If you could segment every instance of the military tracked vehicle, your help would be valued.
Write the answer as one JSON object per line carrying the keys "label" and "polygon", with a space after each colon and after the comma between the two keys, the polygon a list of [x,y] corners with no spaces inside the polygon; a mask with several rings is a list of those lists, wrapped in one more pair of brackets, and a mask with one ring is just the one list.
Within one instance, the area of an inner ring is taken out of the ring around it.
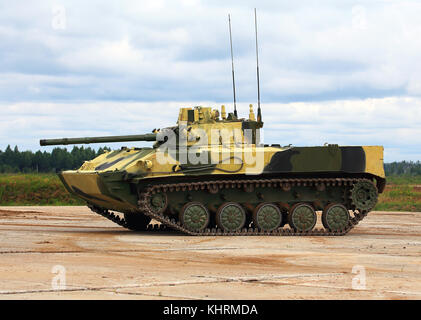
{"label": "military tracked vehicle", "polygon": [[[237,117],[230,15],[229,22],[234,102],[234,112],[227,115],[223,105],[220,111],[200,106],[192,108],[181,108],[176,126],[155,130],[149,134],[126,136],[52,139],[39,141],[41,145],[57,145],[135,141],[156,141],[151,148],[124,148],[107,152],[90,161],[86,161],[79,169],[61,172],[59,177],[69,192],[86,201],[89,208],[122,226],[134,230],[177,230],[190,235],[345,235],[375,207],[379,193],[383,192],[386,183],[383,165],[383,146],[341,146],[330,144],[322,146],[302,147],[271,145],[262,145],[260,141],[260,131],[263,125],[260,103],[259,71],[257,43],[257,18],[255,9],[258,107],[256,117],[251,104],[248,119]],[[318,218],[324,228],[315,228]],[[123,218],[113,211],[125,214]],[[159,222],[152,225],[151,220]]]}
{"label": "military tracked vehicle", "polygon": [[[127,148],[105,152],[93,160],[87,161],[78,169],[59,173],[59,177],[68,191],[86,202],[89,208],[122,226],[134,230],[173,229],[192,235],[343,235],[349,231],[374,208],[386,182],[383,166],[383,146],[341,146],[333,144],[321,146],[300,147],[260,144],[260,131],[263,125],[259,108],[257,121],[251,105],[248,119],[239,119],[233,112],[227,115],[223,105],[221,112],[206,107],[180,108],[177,126],[155,130],[149,134],[126,136],[52,139],[39,141],[41,145],[61,145],[87,143],[135,141],[154,141],[153,147]],[[324,228],[314,228],[319,218]],[[160,223],[151,224],[152,219]],[[124,214],[123,219],[116,212]]]}

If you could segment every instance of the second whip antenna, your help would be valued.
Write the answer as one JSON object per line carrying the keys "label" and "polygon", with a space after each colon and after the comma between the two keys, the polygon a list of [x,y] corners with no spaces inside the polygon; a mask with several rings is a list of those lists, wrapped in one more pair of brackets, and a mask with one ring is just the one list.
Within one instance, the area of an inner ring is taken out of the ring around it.
{"label": "second whip antenna", "polygon": [[258,107],[258,111],[257,120],[259,123],[262,122],[262,118],[260,104],[260,88],[259,69],[258,49],[258,45],[257,26],[257,17],[256,8],[254,9],[255,25],[255,36],[256,50],[256,54],[257,74],[257,79]]}
{"label": "second whip antenna", "polygon": [[229,21],[229,25],[230,43],[231,54],[232,70],[232,76],[233,88],[234,106],[234,113],[235,117],[239,117],[237,115],[236,103],[236,99],[235,82],[234,66],[233,53],[232,38],[231,23],[230,14],[228,14]]}

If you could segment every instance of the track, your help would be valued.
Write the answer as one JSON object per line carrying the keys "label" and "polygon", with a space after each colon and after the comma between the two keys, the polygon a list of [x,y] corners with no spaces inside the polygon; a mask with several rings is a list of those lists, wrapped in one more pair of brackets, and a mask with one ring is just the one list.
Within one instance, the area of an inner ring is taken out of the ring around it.
{"label": "track", "polygon": [[[235,180],[211,181],[154,185],[148,187],[139,194],[139,209],[142,213],[159,222],[160,225],[150,224],[144,229],[150,231],[158,231],[172,229],[193,236],[300,236],[341,236],[346,234],[351,230],[362,220],[367,216],[368,211],[360,211],[353,208],[348,208],[353,212],[353,216],[349,221],[347,227],[342,230],[334,231],[322,228],[314,229],[310,231],[300,232],[289,227],[282,227],[272,231],[262,231],[256,228],[244,228],[240,231],[234,232],[226,232],[218,228],[207,228],[199,232],[192,231],[183,226],[180,222],[163,214],[154,213],[149,204],[151,195],[160,192],[164,193],[191,190],[207,190],[211,192],[231,188],[237,188],[239,191],[251,186],[256,187],[277,187],[281,188],[299,186],[315,187],[319,184],[323,184],[327,186],[354,186],[358,181],[371,182],[370,180],[364,179],[332,178],[319,178],[315,179],[281,179]],[[123,219],[105,209],[89,206],[91,210],[105,217],[123,227],[128,228],[127,222]]]}
{"label": "track", "polygon": [[[92,205],[88,205],[89,209],[94,212],[106,218],[120,226],[121,226],[125,228],[130,229],[128,224],[126,220],[115,214],[106,209],[100,208]],[[167,231],[172,229],[168,229],[166,225],[162,224],[150,224],[142,231]],[[141,231],[143,230],[139,230],[137,231]]]}

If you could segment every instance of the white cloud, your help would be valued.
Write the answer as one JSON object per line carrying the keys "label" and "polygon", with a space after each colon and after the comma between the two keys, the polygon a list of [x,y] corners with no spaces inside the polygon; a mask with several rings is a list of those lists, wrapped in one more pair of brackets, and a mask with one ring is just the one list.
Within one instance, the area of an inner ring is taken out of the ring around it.
{"label": "white cloud", "polygon": [[10,2],[0,10],[0,149],[9,143],[35,149],[38,137],[138,133],[156,126],[173,124],[179,105],[197,105],[209,101],[220,104],[232,100],[227,14],[231,12],[238,98],[245,111],[249,102],[256,100],[253,7],[258,7],[262,99],[266,124],[265,137],[272,143],[308,145],[335,142],[343,144],[385,144],[388,160],[421,159],[418,139],[420,126],[421,66],[418,55],[421,50],[421,26],[419,22],[421,3],[412,1],[325,1],[321,2],[227,1],[174,0],[106,2],[98,0],[86,1],[63,2],[66,16],[66,29],[55,30],[52,26],[54,0],[30,3]]}
{"label": "white cloud", "polygon": [[[345,100],[311,103],[271,103],[263,105],[264,135],[265,143],[291,144],[301,146],[322,145],[326,142],[344,145],[385,145],[385,161],[406,160],[421,160],[421,143],[418,139],[421,135],[421,98],[380,98],[382,99]],[[196,105],[196,102],[102,102],[86,103],[17,103],[0,105],[0,149],[4,149],[9,144],[35,150],[39,149],[38,143],[39,139],[48,138],[136,134],[149,132],[155,128],[175,125],[179,107]],[[248,105],[241,102],[238,106],[240,116],[246,117],[248,113]],[[209,101],[202,101],[201,105],[219,108],[220,104]],[[128,146],[145,145],[145,143],[129,143]],[[228,110],[231,103],[226,103]]]}
{"label": "white cloud", "polygon": [[109,70],[115,72],[129,72],[144,63],[143,59],[144,55],[141,51],[133,47],[128,38],[129,37],[125,37],[119,41],[105,42],[97,45],[93,47],[83,48],[74,51],[70,51],[62,56],[59,60],[61,63],[70,69],[79,71],[84,70],[99,70],[97,69]]}
{"label": "white cloud", "polygon": [[[132,1],[115,4],[93,1],[88,4],[77,1],[65,4],[66,30],[54,30],[51,25],[53,3],[48,1],[41,4],[26,4],[24,8],[18,4],[11,3],[0,14],[0,35],[5,41],[0,56],[0,76],[12,72],[55,75],[62,78],[76,73],[85,77],[99,77],[93,86],[83,88],[90,99],[111,99],[115,96],[121,96],[121,89],[112,83],[127,80],[126,86],[142,89],[143,81],[129,75],[147,75],[150,86],[166,91],[165,97],[154,97],[154,100],[180,100],[180,90],[184,91],[182,100],[196,98],[198,94],[208,99],[210,81],[217,98],[222,101],[229,98],[230,70],[226,15],[232,13],[234,41],[238,84],[247,87],[254,79],[253,7],[254,1],[245,2],[241,5],[222,2],[180,1],[161,1]],[[353,1],[339,4],[335,2],[316,3],[308,1],[295,5],[262,1],[258,5],[262,88],[268,101],[294,101],[314,99],[322,100],[349,97],[355,98],[401,94],[420,95],[421,67],[417,61],[421,47],[419,19],[421,4],[407,1],[367,2]],[[79,88],[51,91],[40,88],[38,96],[46,100],[77,97]],[[0,88],[2,99],[15,100],[14,90],[9,96],[7,88]],[[126,92],[126,99],[145,99],[146,95]],[[249,99],[254,95],[243,89],[242,100]],[[34,94],[22,92],[21,98],[32,99]],[[364,19],[364,28],[354,25]]]}

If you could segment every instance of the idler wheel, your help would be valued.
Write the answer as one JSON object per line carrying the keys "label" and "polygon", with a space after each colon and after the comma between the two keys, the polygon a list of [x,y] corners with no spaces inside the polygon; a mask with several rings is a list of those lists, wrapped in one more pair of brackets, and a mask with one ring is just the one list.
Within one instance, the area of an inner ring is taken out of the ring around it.
{"label": "idler wheel", "polygon": [[204,205],[199,202],[190,202],[185,204],[181,210],[179,214],[179,219],[183,225],[185,227],[191,231],[201,231],[205,229],[208,225],[210,220],[210,215],[208,209]]}
{"label": "idler wheel", "polygon": [[223,204],[219,207],[216,215],[217,225],[223,230],[228,232],[232,232],[241,230],[244,226],[246,221],[246,214],[244,208],[240,204],[233,202],[228,202]]}
{"label": "idler wheel", "polygon": [[364,181],[358,181],[353,187],[351,191],[351,195],[350,197],[353,204],[357,210],[361,211],[365,211],[367,212],[373,209],[377,202],[378,196],[378,192],[376,186],[370,181],[362,180]]}
{"label": "idler wheel", "polygon": [[161,214],[166,210],[168,203],[167,195],[164,193],[159,192],[151,195],[149,204],[151,209],[153,213],[157,214]]}
{"label": "idler wheel", "polygon": [[330,204],[325,207],[322,214],[322,220],[323,226],[331,231],[338,231],[345,230],[348,225],[350,218],[349,212],[346,207],[340,204]]}
{"label": "idler wheel", "polygon": [[277,229],[281,225],[282,221],[282,214],[279,208],[275,205],[271,203],[262,203],[257,206],[254,210],[253,215],[253,221],[255,226],[264,231],[271,231]]}
{"label": "idler wheel", "polygon": [[147,226],[150,222],[151,218],[147,216],[142,213],[124,213],[124,220],[125,218],[127,228],[131,230],[137,231],[141,231],[146,230]]}
{"label": "idler wheel", "polygon": [[317,220],[317,216],[315,210],[311,205],[304,203],[296,203],[291,209],[288,217],[289,221],[289,225],[294,229],[298,231],[303,232],[309,231],[313,229],[315,225]]}

